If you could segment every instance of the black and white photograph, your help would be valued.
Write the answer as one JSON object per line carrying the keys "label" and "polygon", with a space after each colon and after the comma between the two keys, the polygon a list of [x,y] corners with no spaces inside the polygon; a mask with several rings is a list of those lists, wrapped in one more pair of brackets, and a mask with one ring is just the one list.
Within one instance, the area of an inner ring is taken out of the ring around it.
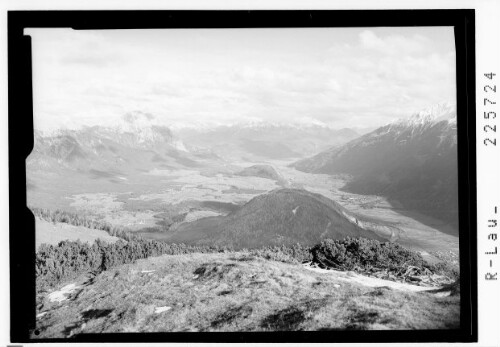
{"label": "black and white photograph", "polygon": [[27,205],[35,216],[36,248],[36,327],[32,338],[71,338],[82,334],[142,332],[232,332],[456,329],[460,327],[460,274],[459,265],[456,60],[453,27],[412,27],[87,30],[64,28],[31,28],[24,31],[32,39],[33,109],[34,147],[26,162]]}

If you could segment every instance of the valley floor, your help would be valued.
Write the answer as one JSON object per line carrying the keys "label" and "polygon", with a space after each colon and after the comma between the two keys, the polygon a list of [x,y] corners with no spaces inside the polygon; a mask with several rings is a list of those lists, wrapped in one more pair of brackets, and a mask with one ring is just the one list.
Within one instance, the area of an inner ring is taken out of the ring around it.
{"label": "valley floor", "polygon": [[[257,196],[281,187],[273,180],[257,177],[240,177],[232,173],[257,163],[252,162],[233,162],[231,166],[200,170],[155,170],[128,176],[127,180],[117,184],[81,176],[76,185],[74,178],[58,178],[55,185],[55,178],[44,173],[31,172],[32,181],[36,183],[36,189],[28,190],[28,200],[31,205],[45,208],[66,210],[84,215],[90,215],[113,225],[121,226],[137,231],[146,228],[158,228],[159,213],[168,212],[173,214],[186,213],[185,221],[191,221],[208,216],[228,214],[223,205],[240,206]],[[382,197],[373,195],[360,195],[345,192],[341,190],[347,181],[342,177],[319,174],[304,173],[287,166],[291,162],[274,160],[258,163],[272,165],[284,179],[286,187],[306,189],[311,192],[320,194],[340,204],[349,211],[384,226],[393,226],[378,232],[379,236],[396,241],[404,246],[421,252],[430,261],[437,261],[427,254],[434,252],[451,252],[458,256],[459,242],[457,229],[432,218],[395,206]],[[147,238],[160,239],[164,237],[161,232],[142,231],[141,235]],[[217,208],[217,204],[222,206],[222,210]]]}
{"label": "valley floor", "polygon": [[430,292],[417,292],[404,287],[392,288],[381,282],[361,282],[358,274],[351,279],[348,273],[313,271],[302,266],[269,261],[241,252],[212,254],[169,255],[141,260],[134,264],[124,265],[104,272],[93,278],[77,281],[53,293],[39,293],[37,300],[37,334],[34,338],[61,338],[90,333],[134,332],[211,331],[278,331],[366,329],[447,329],[458,328],[460,323],[460,299],[458,295]]}

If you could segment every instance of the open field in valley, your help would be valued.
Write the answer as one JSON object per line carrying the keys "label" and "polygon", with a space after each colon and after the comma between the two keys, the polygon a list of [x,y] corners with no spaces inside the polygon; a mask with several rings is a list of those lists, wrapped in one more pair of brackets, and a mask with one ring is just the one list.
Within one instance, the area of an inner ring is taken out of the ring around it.
{"label": "open field in valley", "polygon": [[[43,201],[44,207],[54,207],[91,216],[115,225],[122,226],[134,231],[142,232],[143,236],[160,239],[165,215],[174,216],[183,215],[183,222],[191,222],[201,218],[228,214],[231,210],[230,206],[240,206],[257,196],[283,186],[274,180],[260,177],[244,177],[236,175],[237,171],[256,163],[252,162],[235,162],[229,166],[220,168],[184,170],[153,170],[131,174],[118,183],[82,176],[81,180],[72,179],[73,185],[62,182],[48,184],[44,183],[50,176],[34,174],[30,180],[35,187],[28,190],[28,198],[35,206]],[[285,180],[284,187],[302,188],[320,194],[337,202],[353,213],[372,220],[376,223],[392,225],[396,231],[398,242],[407,247],[421,251],[426,257],[430,252],[443,251],[458,254],[458,239],[456,230],[430,217],[419,215],[415,212],[404,210],[394,202],[390,203],[383,197],[347,193],[341,190],[347,181],[348,177],[306,173],[287,167],[288,161],[276,160],[258,163],[272,165]]]}
{"label": "open field in valley", "polygon": [[65,223],[53,223],[37,218],[35,218],[36,224],[35,226],[36,230],[36,248],[38,249],[41,244],[57,245],[62,240],[67,240],[74,241],[78,240],[92,244],[95,240],[100,239],[107,242],[114,242],[118,240],[118,238],[110,235],[105,231],[96,229],[92,229],[81,226],[76,226]]}

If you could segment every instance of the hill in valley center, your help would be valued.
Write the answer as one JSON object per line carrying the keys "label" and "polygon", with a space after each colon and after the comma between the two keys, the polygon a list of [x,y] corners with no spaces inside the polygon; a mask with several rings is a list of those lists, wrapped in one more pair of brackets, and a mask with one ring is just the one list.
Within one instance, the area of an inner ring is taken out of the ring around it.
{"label": "hill in valley center", "polygon": [[333,174],[346,173],[354,177],[343,189],[353,193],[382,195],[399,202],[406,208],[425,213],[454,225],[458,225],[458,188],[456,110],[448,104],[439,104],[431,108],[417,113],[407,119],[400,120],[379,128],[344,145],[332,148],[312,157],[297,162],[291,165],[301,171],[314,173]]}
{"label": "hill in valley center", "polygon": [[252,165],[235,174],[241,176],[248,176],[259,177],[274,180],[281,185],[285,185],[286,181],[283,176],[278,173],[275,168],[270,165]]}
{"label": "hill in valley center", "polygon": [[321,195],[298,189],[280,189],[256,197],[235,211],[225,216],[203,218],[193,222],[180,225],[173,235],[168,237],[169,241],[178,243],[216,245],[230,245],[236,248],[253,248],[271,245],[290,245],[298,243],[305,245],[314,245],[326,238],[339,239],[349,236],[356,237],[364,237],[384,241],[390,238],[390,232],[387,238],[382,237],[377,233],[362,227],[362,223],[337,203]]}

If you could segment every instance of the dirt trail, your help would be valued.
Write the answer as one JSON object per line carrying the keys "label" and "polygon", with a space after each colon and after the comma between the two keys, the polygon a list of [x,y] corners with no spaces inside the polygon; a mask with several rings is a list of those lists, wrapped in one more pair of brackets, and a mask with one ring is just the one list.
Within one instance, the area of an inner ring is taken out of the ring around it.
{"label": "dirt trail", "polygon": [[351,271],[346,272],[330,269],[324,269],[312,266],[308,264],[304,264],[303,267],[308,270],[327,275],[332,276],[332,278],[353,284],[357,284],[370,287],[387,287],[389,288],[407,292],[416,292],[435,291],[440,289],[443,287],[426,287],[392,281],[361,275]]}

